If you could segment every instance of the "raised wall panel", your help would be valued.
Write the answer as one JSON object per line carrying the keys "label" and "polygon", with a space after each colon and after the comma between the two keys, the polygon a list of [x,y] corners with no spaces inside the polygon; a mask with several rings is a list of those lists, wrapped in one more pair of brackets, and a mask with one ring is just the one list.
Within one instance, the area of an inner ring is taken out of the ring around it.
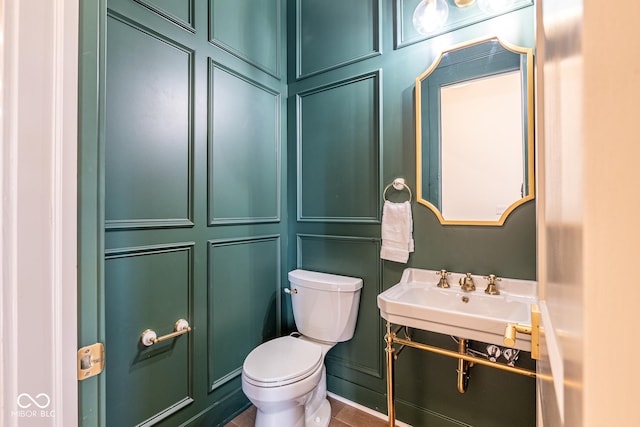
{"label": "raised wall panel", "polygon": [[[386,289],[398,282],[406,265],[379,260],[379,250],[367,251],[367,245],[360,242],[347,243],[345,236],[379,237],[379,228],[373,224],[344,224],[336,222],[355,217],[345,205],[351,196],[378,184],[375,180],[359,176],[347,177],[345,171],[362,169],[356,161],[343,161],[345,151],[367,126],[351,126],[353,111],[362,112],[362,102],[345,87],[326,84],[375,67],[384,69],[384,146],[384,162],[378,167],[381,175],[378,199],[382,203],[382,189],[397,176],[404,177],[413,191],[411,182],[415,182],[415,151],[414,96],[415,78],[426,69],[444,45],[453,45],[477,38],[496,27],[510,42],[523,46],[533,46],[534,18],[533,7],[525,7],[514,12],[401,49],[384,50],[384,55],[318,74],[289,85],[290,97],[296,97],[298,110],[291,113],[290,137],[296,136],[296,154],[292,153],[288,170],[299,175],[288,179],[297,183],[297,216],[300,221],[291,223],[292,233],[315,233],[298,235],[298,267],[348,275],[367,274],[384,269],[382,288]],[[530,379],[492,369],[475,368],[468,392],[461,396],[455,388],[456,360],[409,349],[403,352],[396,366],[396,389],[399,419],[413,425],[442,425],[529,426],[535,424],[534,403],[535,383]],[[442,226],[424,207],[413,206],[415,252],[411,254],[410,266],[439,269],[439,265],[479,271],[499,270],[507,277],[535,280],[535,203],[520,207],[500,230],[488,230],[482,227]],[[340,354],[339,360],[332,351],[327,358],[328,384],[330,390],[349,399],[372,408],[385,408],[385,381],[377,373],[384,374],[384,331],[376,301],[377,288],[362,301],[356,334],[353,340],[336,346],[335,351],[354,344],[353,356]],[[384,1],[383,34],[391,35],[399,2],[409,4],[408,0]],[[456,349],[451,337],[413,332],[426,343]],[[488,396],[510,402],[510,407],[519,409],[503,411],[482,403]],[[357,2],[316,2],[317,6],[340,10]],[[390,200],[404,201],[409,194],[389,190]],[[290,71],[301,64],[290,56]],[[350,362],[365,363],[357,369],[348,367]],[[334,28],[328,23],[320,32],[329,33]],[[314,1],[300,0],[297,5],[314,5]],[[381,357],[380,369],[375,370],[376,362],[372,357]],[[366,340],[360,337],[362,326],[367,327]],[[346,116],[344,128],[333,131],[342,124],[340,115]],[[306,43],[298,33],[298,48]],[[411,24],[412,8],[404,18]],[[336,49],[341,49],[340,42],[330,43]],[[365,278],[365,293],[370,280]],[[307,174],[310,167],[315,174]]]}
{"label": "raised wall panel", "polygon": [[358,317],[354,337],[349,341],[337,344],[329,353],[327,367],[329,375],[333,373],[332,364],[337,364],[382,379],[382,362],[383,346],[379,312],[377,306],[377,296],[382,290],[381,264],[379,256],[380,250],[380,242],[379,238],[298,234],[297,238],[298,252],[297,268],[362,278],[364,283],[361,291]]}
{"label": "raised wall panel", "polygon": [[229,52],[250,64],[278,78],[280,77],[281,50],[279,41],[281,32],[281,0],[209,0],[210,12],[209,30],[211,42],[217,46]]}
{"label": "raised wall panel", "polygon": [[380,54],[380,0],[297,0],[296,5],[297,14],[296,18],[297,78],[302,78],[371,57]]}
{"label": "raised wall panel", "polygon": [[209,71],[210,79],[210,102],[209,147],[210,159],[209,212],[211,224],[259,222],[274,222],[279,220],[280,212],[280,160],[281,156],[280,127],[280,94],[211,62]]}
{"label": "raised wall panel", "polygon": [[209,354],[208,358],[210,391],[217,388],[241,374],[242,365],[249,352],[263,342],[275,337],[278,333],[280,314],[280,238],[276,236],[267,236],[247,239],[210,241],[209,245],[208,262],[208,270]]}
{"label": "raised wall panel", "polygon": [[192,225],[192,78],[192,52],[187,49],[110,15],[107,25],[109,36],[107,40],[107,53],[109,65],[106,70],[105,178],[106,200],[106,228],[136,228]]}
{"label": "raised wall panel", "polygon": [[[109,371],[109,380],[106,384],[107,400],[109,405],[108,426],[138,425],[145,422],[151,424],[173,413],[193,401],[193,380],[191,369],[193,342],[191,333],[148,347],[143,346],[140,342],[141,333],[148,328],[153,329],[159,336],[172,332],[175,322],[181,318],[189,321],[192,327],[198,327],[193,322],[193,243],[180,243],[172,245],[152,246],[108,250],[105,255],[106,367]],[[136,404],[143,395],[145,404]]]}
{"label": "raised wall panel", "polygon": [[[415,29],[412,22],[414,10],[421,0],[395,0],[396,12],[394,16],[396,33],[395,38],[395,48],[401,48],[443,34],[452,32],[456,30],[491,18],[500,15],[533,5],[533,0],[515,0],[509,5],[499,12],[492,14],[487,14],[479,9],[476,3],[468,7],[462,8],[454,7],[453,2],[449,2],[449,13],[448,18],[444,25],[439,29],[427,35],[420,34]],[[425,69],[428,65],[429,64],[425,64]]]}
{"label": "raised wall panel", "polygon": [[133,0],[146,7],[166,19],[191,31],[195,31],[194,26],[194,0]]}
{"label": "raised wall panel", "polygon": [[381,185],[380,177],[381,139],[381,71],[371,73],[304,92],[297,95],[298,177],[298,219],[302,221],[351,222],[378,222],[380,218]]}

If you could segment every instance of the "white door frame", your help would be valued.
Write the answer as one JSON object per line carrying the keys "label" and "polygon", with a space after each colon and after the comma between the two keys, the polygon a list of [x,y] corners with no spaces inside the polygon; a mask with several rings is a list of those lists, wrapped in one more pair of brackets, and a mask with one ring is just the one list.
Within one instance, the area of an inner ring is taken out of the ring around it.
{"label": "white door frame", "polygon": [[78,2],[61,0],[0,0],[0,268],[2,284],[0,305],[0,426],[35,425],[63,427],[78,425],[78,408],[76,370],[77,328],[77,152],[78,58]]}

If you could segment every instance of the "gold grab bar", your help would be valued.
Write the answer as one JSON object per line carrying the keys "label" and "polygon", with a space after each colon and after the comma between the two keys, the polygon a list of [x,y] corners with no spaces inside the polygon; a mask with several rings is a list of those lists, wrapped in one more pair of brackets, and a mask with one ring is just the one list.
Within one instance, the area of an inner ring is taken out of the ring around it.
{"label": "gold grab bar", "polygon": [[145,346],[148,347],[152,345],[187,333],[191,331],[188,321],[184,319],[179,319],[174,326],[174,332],[158,337],[157,336],[156,332],[151,329],[147,329],[142,332],[140,339],[141,343]]}

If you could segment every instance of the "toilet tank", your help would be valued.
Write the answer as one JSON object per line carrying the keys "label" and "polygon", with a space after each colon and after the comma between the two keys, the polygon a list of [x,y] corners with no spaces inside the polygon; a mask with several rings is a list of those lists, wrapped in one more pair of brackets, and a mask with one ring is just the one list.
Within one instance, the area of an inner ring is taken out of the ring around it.
{"label": "toilet tank", "polygon": [[350,340],[354,333],[357,317],[361,290],[363,283],[363,279],[298,269],[289,272],[288,277],[292,291],[291,298],[294,317],[298,331],[303,335],[316,340],[334,343]]}

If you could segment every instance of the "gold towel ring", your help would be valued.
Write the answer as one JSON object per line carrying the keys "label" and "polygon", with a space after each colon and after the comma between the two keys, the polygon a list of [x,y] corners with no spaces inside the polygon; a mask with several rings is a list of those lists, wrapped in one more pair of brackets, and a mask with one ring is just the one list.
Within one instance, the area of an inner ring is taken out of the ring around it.
{"label": "gold towel ring", "polygon": [[384,188],[383,195],[383,200],[388,201],[386,197],[387,190],[392,187],[397,190],[400,191],[404,189],[406,189],[409,193],[409,202],[413,201],[412,200],[412,193],[408,185],[406,185],[404,179],[402,178],[396,178],[393,182],[389,184]]}

